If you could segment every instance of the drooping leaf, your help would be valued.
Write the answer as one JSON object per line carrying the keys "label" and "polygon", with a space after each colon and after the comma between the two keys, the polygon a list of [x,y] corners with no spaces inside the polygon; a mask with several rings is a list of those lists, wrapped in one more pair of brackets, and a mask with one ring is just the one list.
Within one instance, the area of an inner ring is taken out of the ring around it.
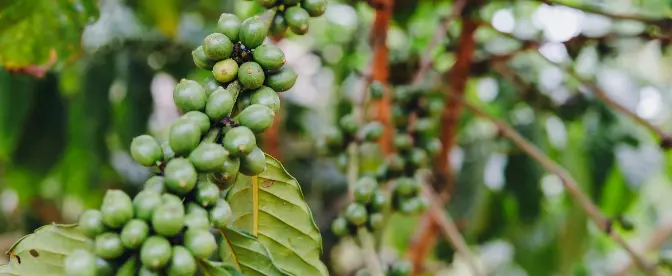
{"label": "drooping leaf", "polygon": [[261,243],[257,237],[243,230],[232,228],[227,228],[221,231],[224,239],[219,253],[224,263],[233,265],[236,269],[241,271],[246,275],[292,275],[279,268],[266,247]]}
{"label": "drooping leaf", "polygon": [[68,254],[77,249],[90,249],[90,240],[79,231],[75,225],[62,225],[52,224],[38,228],[35,232],[20,239],[11,247],[7,253],[10,259],[9,264],[0,266],[0,276],[19,275],[52,275],[54,276],[65,275],[63,266],[64,260]]}
{"label": "drooping leaf", "polygon": [[267,170],[256,177],[249,177],[239,174],[236,182],[227,195],[227,199],[231,206],[233,213],[233,225],[240,228],[245,229],[259,237],[259,241],[268,248],[279,267],[297,275],[329,275],[326,268],[319,258],[322,250],[322,242],[319,230],[315,224],[310,210],[304,199],[299,183],[282,166],[277,160],[266,154]]}
{"label": "drooping leaf", "polygon": [[204,259],[196,259],[199,266],[199,270],[203,275],[216,276],[245,276],[236,269],[233,265],[225,263],[220,262],[216,262]]}

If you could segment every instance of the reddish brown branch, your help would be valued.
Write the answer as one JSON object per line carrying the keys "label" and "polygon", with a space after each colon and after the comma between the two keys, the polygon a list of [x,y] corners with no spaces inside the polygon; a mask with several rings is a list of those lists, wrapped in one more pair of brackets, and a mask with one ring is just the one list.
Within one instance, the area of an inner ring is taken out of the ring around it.
{"label": "reddish brown branch", "polygon": [[568,193],[582,208],[587,215],[597,226],[601,230],[608,235],[626,251],[634,262],[644,271],[652,274],[656,274],[656,267],[648,263],[646,259],[633,250],[623,239],[618,233],[612,230],[610,221],[589,198],[580,189],[576,181],[564,168],[552,160],[544,153],[532,143],[528,141],[512,128],[505,123],[496,119],[477,107],[452,95],[451,97],[459,101],[467,108],[477,116],[487,119],[495,125],[502,135],[511,141],[529,156],[540,164],[544,169],[560,178],[565,189]]}
{"label": "reddish brown branch", "polygon": [[376,6],[376,13],[372,31],[372,45],[374,56],[373,58],[372,73],[373,80],[380,82],[386,88],[382,99],[375,103],[375,107],[377,114],[376,118],[384,125],[384,132],[379,142],[382,152],[387,155],[392,151],[392,143],[393,129],[390,117],[391,96],[391,92],[388,86],[389,70],[388,49],[386,43],[387,33],[392,15],[393,5],[393,0],[378,0],[374,2]]}
{"label": "reddish brown branch", "polygon": [[[441,120],[442,130],[440,138],[443,145],[442,150],[435,164],[434,170],[440,183],[445,183],[440,192],[439,196],[443,202],[447,201],[451,190],[452,176],[449,161],[449,155],[456,140],[457,125],[461,108],[459,102],[447,96],[445,100],[446,106]],[[448,78],[451,85],[449,93],[463,96],[469,76],[476,44],[474,35],[479,24],[470,18],[464,16],[457,54],[457,59],[455,64],[448,74]],[[414,266],[414,272],[416,276],[422,269],[422,262],[436,242],[439,226],[435,216],[425,215],[423,223],[417,230],[415,235],[412,239],[408,254]],[[461,15],[466,1],[460,1],[455,4],[453,14]],[[415,76],[414,82],[420,82],[424,73],[427,69]],[[431,57],[422,59],[421,71],[423,66],[428,68],[427,60],[432,60]],[[440,35],[434,37],[435,41],[440,41]],[[438,28],[442,33],[445,37],[445,29]]]}

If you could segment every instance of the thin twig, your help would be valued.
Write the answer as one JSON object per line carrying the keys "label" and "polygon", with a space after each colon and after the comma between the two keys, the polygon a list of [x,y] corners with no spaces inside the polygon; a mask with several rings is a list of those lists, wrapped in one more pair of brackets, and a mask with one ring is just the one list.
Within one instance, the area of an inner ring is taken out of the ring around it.
{"label": "thin twig", "polygon": [[442,40],[446,37],[447,29],[449,25],[455,18],[459,17],[467,1],[465,0],[457,0],[453,5],[451,13],[441,18],[439,22],[438,27],[434,33],[431,40],[429,44],[426,48],[428,49],[421,57],[419,69],[414,76],[412,80],[412,85],[415,86],[419,84],[422,80],[425,74],[429,69],[432,64],[433,59],[432,54],[439,45]]}
{"label": "thin twig", "polygon": [[477,267],[475,259],[470,250],[465,240],[459,231],[452,218],[444,209],[443,200],[437,196],[437,194],[429,184],[428,178],[432,174],[428,173],[418,173],[422,176],[418,177],[422,184],[422,192],[425,198],[429,199],[430,205],[430,214],[438,225],[445,237],[455,248],[458,254],[466,261],[469,268],[474,276],[482,275]]}
{"label": "thin twig", "polygon": [[510,140],[520,148],[524,152],[539,163],[544,169],[560,178],[564,187],[572,198],[578,203],[600,230],[604,231],[607,234],[617,243],[622,246],[634,261],[638,267],[652,275],[656,273],[656,267],[648,262],[645,258],[641,256],[630,247],[617,232],[612,231],[610,221],[598,208],[579,188],[577,183],[567,171],[561,166],[552,160],[536,146],[528,141],[512,128],[505,123],[496,119],[476,106],[461,99],[457,99],[467,108],[477,115],[490,121],[495,125],[502,135]]}
{"label": "thin twig", "polygon": [[[665,242],[667,240],[672,236],[672,225],[667,225],[656,230],[651,236],[650,240],[646,244],[642,251],[644,253],[653,251],[659,249]],[[629,261],[623,265],[619,271],[615,273],[615,275],[624,276],[629,275],[629,271],[631,270],[634,265],[631,261],[627,260]]]}
{"label": "thin twig", "polygon": [[374,243],[374,239],[372,235],[365,227],[358,228],[358,237],[365,256],[367,268],[369,273],[373,276],[384,276],[381,263],[376,252]]}
{"label": "thin twig", "polygon": [[613,19],[620,20],[630,20],[637,21],[648,24],[658,24],[667,19],[663,18],[655,18],[641,15],[627,14],[621,14],[609,12],[602,10],[598,8],[580,4],[573,2],[562,2],[554,0],[535,0],[537,1],[546,4],[550,6],[564,6],[583,11],[584,12],[600,15]]}
{"label": "thin twig", "polygon": [[585,78],[579,75],[573,68],[560,65],[541,54],[538,54],[550,63],[561,69],[574,78],[593,91],[595,96],[611,107],[617,110],[627,117],[633,120],[639,124],[647,128],[661,138],[661,147],[664,149],[669,149],[672,145],[672,136],[670,135],[654,124],[638,115],[634,112],[612,99],[607,93],[607,92],[591,80]]}

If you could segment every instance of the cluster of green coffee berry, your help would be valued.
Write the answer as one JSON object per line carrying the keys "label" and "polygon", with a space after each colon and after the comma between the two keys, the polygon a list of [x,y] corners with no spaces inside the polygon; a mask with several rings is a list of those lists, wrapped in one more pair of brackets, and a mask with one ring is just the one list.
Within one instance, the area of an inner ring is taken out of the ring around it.
{"label": "cluster of green coffee berry", "polygon": [[[230,222],[231,210],[227,202],[220,198],[220,189],[214,184],[202,180],[194,185],[181,181],[191,177],[189,170],[182,170],[182,174],[167,176],[154,176],[147,181],[144,189],[132,199],[122,190],[108,190],[104,197],[100,210],[87,210],[80,217],[78,227],[88,236],[95,239],[93,252],[82,250],[76,250],[65,259],[65,268],[67,275],[87,276],[96,275],[114,275],[127,260],[138,257],[142,266],[131,275],[195,275],[197,271],[197,258],[208,259],[217,250],[217,242],[214,235],[210,232],[211,227],[223,228]],[[189,177],[183,177],[185,172]]]}
{"label": "cluster of green coffee berry", "polygon": [[385,222],[385,217],[390,205],[388,198],[383,192],[378,189],[378,183],[374,178],[365,176],[358,179],[355,185],[353,194],[354,198],[354,202],[350,203],[342,214],[333,221],[331,227],[334,234],[341,237],[355,234],[358,227],[366,227],[370,230],[378,230],[382,228]]}
{"label": "cluster of green coffee berry", "polygon": [[[412,275],[413,269],[412,265],[409,261],[402,259],[396,261],[388,267],[385,267],[383,273],[388,276],[408,276]],[[368,269],[364,268],[359,270],[355,274],[355,276],[372,276]]]}
{"label": "cluster of green coffee berry", "polygon": [[133,139],[130,149],[133,159],[141,165],[156,168],[158,173],[147,181],[143,190],[132,199],[121,190],[110,190],[106,193],[100,210],[87,210],[80,218],[78,227],[88,236],[95,239],[93,252],[78,250],[66,258],[65,268],[68,275],[110,275],[127,260],[138,257],[142,265],[137,274],[144,275],[194,275],[197,271],[197,259],[210,259],[217,248],[217,242],[210,230],[226,228],[231,216],[231,207],[220,197],[222,190],[234,183],[238,173],[250,176],[258,175],[266,170],[265,154],[257,147],[256,136],[270,127],[280,104],[277,92],[286,91],[294,85],[297,75],[292,69],[285,66],[284,52],[272,45],[262,45],[267,31],[266,25],[257,16],[241,22],[235,15],[223,14],[218,22],[219,32],[206,37],[202,45],[192,52],[196,65],[202,69],[213,70],[213,76],[207,78],[201,83],[184,79],[177,84],[173,93],[173,100],[183,115],[170,126],[167,143],[160,144],[153,136],[142,135]]}
{"label": "cluster of green coffee berry", "polygon": [[275,8],[276,12],[270,27],[270,33],[274,36],[283,36],[288,28],[294,33],[298,35],[302,35],[307,33],[309,29],[309,22],[310,17],[318,17],[325,13],[327,2],[326,0],[257,0],[256,2],[263,7],[269,9]]}
{"label": "cluster of green coffee berry", "polygon": [[[397,86],[393,92],[393,103],[391,109],[391,115],[395,128],[393,143],[396,152],[387,156],[385,162],[378,168],[377,177],[378,181],[390,182],[393,186],[392,199],[392,209],[405,214],[415,214],[424,212],[428,206],[427,200],[419,195],[421,184],[413,177],[418,169],[429,167],[430,159],[437,156],[441,149],[441,143],[439,139],[439,121],[444,105],[442,99],[433,95],[426,90],[413,88],[408,86]],[[370,87],[372,99],[382,97],[382,86],[375,82]]]}
{"label": "cluster of green coffee berry", "polygon": [[[217,26],[217,32],[209,35],[204,39],[203,43],[192,52],[194,63],[200,68],[206,70],[212,70],[214,80],[220,83],[226,84],[237,80],[244,89],[253,90],[267,90],[262,94],[267,94],[273,91],[278,92],[286,91],[294,85],[298,76],[291,67],[285,66],[286,60],[283,51],[275,45],[263,44],[268,31],[268,25],[257,16],[241,21],[236,15],[225,13],[220,16]],[[277,111],[278,105],[271,106]]]}

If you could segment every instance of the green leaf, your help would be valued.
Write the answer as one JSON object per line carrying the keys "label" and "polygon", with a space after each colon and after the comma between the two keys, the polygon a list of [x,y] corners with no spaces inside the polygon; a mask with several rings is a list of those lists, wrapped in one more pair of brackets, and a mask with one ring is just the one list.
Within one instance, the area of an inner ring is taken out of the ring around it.
{"label": "green leaf", "polygon": [[219,253],[224,263],[231,264],[246,275],[292,275],[279,268],[273,259],[267,248],[262,244],[256,236],[241,230],[232,228],[227,228],[221,231],[224,238]]}
{"label": "green leaf", "polygon": [[[92,7],[92,0],[71,1],[35,0],[18,0],[0,9],[0,61],[6,68],[18,68],[38,64],[48,64],[52,58],[68,59],[78,53],[80,34],[89,16],[95,16],[94,11],[85,7]],[[80,12],[78,7],[84,7]]]}
{"label": "green leaf", "polygon": [[199,271],[204,275],[217,276],[245,276],[238,271],[235,267],[229,264],[220,262],[214,262],[209,260],[203,259],[197,259],[199,267]]}
{"label": "green leaf", "polygon": [[63,264],[65,258],[68,254],[77,249],[90,249],[89,239],[82,234],[76,227],[76,225],[64,225],[52,224],[38,228],[35,232],[20,239],[11,247],[7,253],[10,258],[10,263],[5,265],[0,265],[0,276],[15,275],[65,275]]}
{"label": "green leaf", "polygon": [[268,248],[279,266],[292,274],[301,275],[328,275],[328,271],[320,259],[322,248],[322,241],[320,233],[313,219],[311,211],[305,201],[298,182],[284,168],[277,160],[266,154],[267,170],[256,177],[252,178],[239,174],[236,182],[227,195],[227,199],[231,206],[233,213],[233,225],[240,228],[245,229],[259,237],[259,241]]}

